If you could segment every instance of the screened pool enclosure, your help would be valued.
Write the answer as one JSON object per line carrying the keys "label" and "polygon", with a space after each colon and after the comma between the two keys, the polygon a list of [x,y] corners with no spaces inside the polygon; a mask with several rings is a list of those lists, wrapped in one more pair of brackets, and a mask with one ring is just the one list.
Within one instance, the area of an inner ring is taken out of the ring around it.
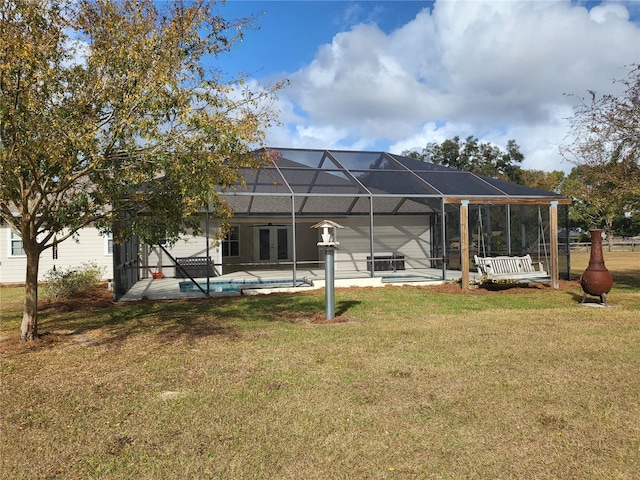
{"label": "screened pool enclosure", "polygon": [[[165,253],[173,259],[204,258],[206,268],[196,276],[217,276],[246,271],[281,271],[287,278],[296,279],[322,269],[324,257],[317,245],[319,232],[310,226],[326,218],[345,227],[338,231],[339,248],[336,253],[336,274],[345,277],[383,277],[391,282],[395,278],[422,280],[461,278],[464,282],[474,275],[473,256],[518,255],[530,254],[534,261],[542,263],[554,279],[568,275],[569,263],[567,216],[568,199],[560,195],[384,152],[293,149],[268,149],[271,161],[257,169],[242,170],[243,183],[221,193],[233,210],[232,228],[224,241],[212,242],[218,225],[206,218],[206,233],[203,243],[191,242],[192,248],[177,246]],[[155,247],[148,247],[142,254],[140,264],[149,266],[158,260],[150,254]],[[167,274],[181,275],[178,266]]]}

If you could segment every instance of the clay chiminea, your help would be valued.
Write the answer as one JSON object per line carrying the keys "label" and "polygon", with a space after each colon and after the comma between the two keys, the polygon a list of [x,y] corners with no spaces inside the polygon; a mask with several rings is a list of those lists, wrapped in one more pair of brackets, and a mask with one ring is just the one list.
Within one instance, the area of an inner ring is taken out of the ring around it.
{"label": "clay chiminea", "polygon": [[613,282],[612,276],[605,266],[603,257],[601,229],[590,229],[591,237],[591,247],[590,260],[587,268],[580,278],[580,283],[584,293],[581,303],[584,303],[587,294],[600,297],[602,304],[607,305],[606,295],[611,289]]}

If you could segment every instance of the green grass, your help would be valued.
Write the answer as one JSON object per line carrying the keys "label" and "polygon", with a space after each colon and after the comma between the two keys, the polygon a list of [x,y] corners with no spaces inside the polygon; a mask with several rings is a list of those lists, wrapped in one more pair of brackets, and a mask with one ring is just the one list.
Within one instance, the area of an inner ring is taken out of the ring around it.
{"label": "green grass", "polygon": [[[566,282],[559,291],[547,287],[489,292],[401,287],[337,290],[336,312],[349,321],[337,324],[313,324],[309,320],[324,308],[323,292],[184,302],[137,303],[95,307],[43,306],[40,331],[49,332],[37,347],[17,344],[22,295],[18,289],[2,288],[0,427],[0,479],[165,479],[169,478],[272,479],[384,479],[388,478],[497,479],[637,479],[640,450],[640,267],[639,256],[606,259],[617,283],[609,296],[612,308],[582,306],[579,284]],[[584,268],[585,259],[577,257],[576,269]]]}

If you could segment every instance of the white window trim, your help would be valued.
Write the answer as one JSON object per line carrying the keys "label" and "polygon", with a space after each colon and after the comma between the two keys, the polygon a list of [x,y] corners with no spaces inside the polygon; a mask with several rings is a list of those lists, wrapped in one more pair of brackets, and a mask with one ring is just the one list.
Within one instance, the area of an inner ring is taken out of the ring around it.
{"label": "white window trim", "polygon": [[226,242],[230,242],[229,240],[223,239],[220,243],[221,253],[221,257],[224,258],[238,258],[241,256],[240,249],[241,244],[240,241],[240,227],[236,225],[230,227],[236,230],[237,228],[238,238],[238,239],[232,241],[238,244],[238,255],[225,255],[225,248],[224,243]]}
{"label": "white window trim", "polygon": [[[104,255],[107,256],[113,256],[113,237],[112,233],[107,233],[109,234],[104,235]],[[109,251],[109,242],[111,242],[111,251]]]}
{"label": "white window trim", "polygon": [[[8,250],[7,255],[8,258],[26,258],[26,254],[21,254],[17,255],[13,254],[13,243],[19,239],[22,245],[22,240],[20,235],[12,230],[13,229],[9,227],[7,230],[8,234],[7,233],[8,238],[7,245]],[[21,249],[24,251],[24,248]]]}

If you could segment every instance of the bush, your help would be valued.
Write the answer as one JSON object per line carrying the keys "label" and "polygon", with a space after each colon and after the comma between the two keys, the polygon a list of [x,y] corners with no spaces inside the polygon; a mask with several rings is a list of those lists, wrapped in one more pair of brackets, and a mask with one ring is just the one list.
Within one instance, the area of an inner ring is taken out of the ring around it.
{"label": "bush", "polygon": [[48,298],[54,299],[61,298],[68,298],[87,290],[94,285],[99,282],[104,272],[104,267],[100,267],[94,262],[87,262],[76,268],[72,267],[65,270],[59,270],[55,269],[49,270],[45,276],[45,284],[43,287],[43,295]]}

